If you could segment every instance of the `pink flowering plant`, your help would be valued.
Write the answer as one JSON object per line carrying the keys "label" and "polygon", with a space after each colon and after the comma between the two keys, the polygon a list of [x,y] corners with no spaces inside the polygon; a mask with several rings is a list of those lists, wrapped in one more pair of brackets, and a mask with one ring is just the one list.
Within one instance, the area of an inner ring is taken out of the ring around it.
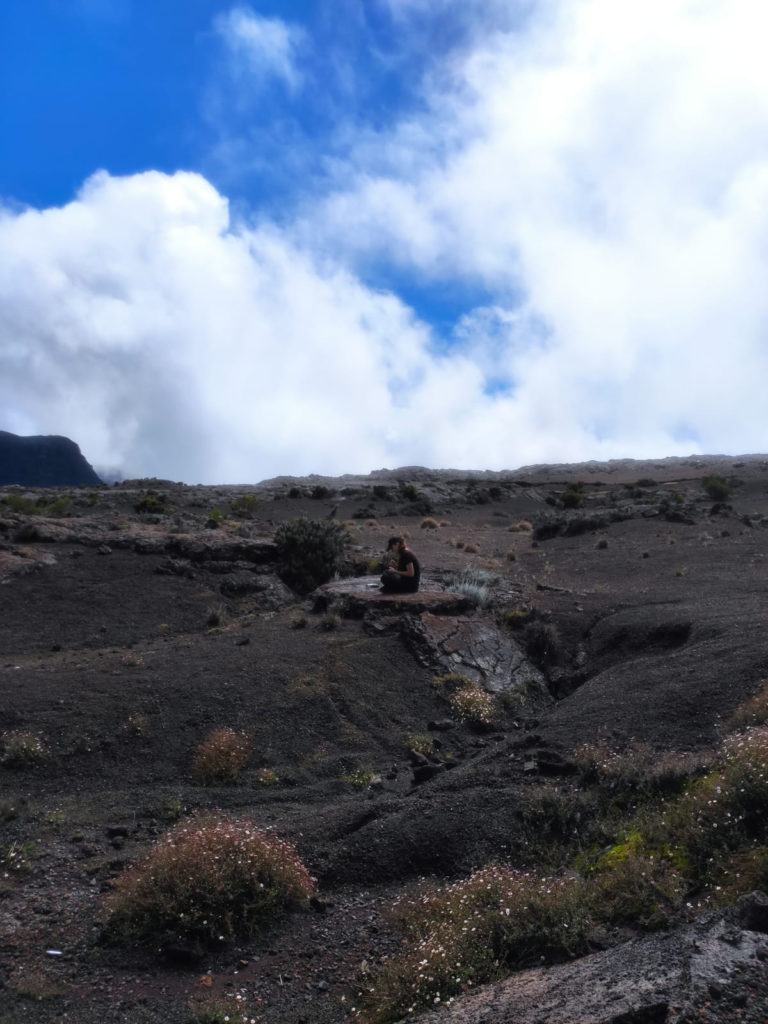
{"label": "pink flowering plant", "polygon": [[436,1004],[452,1002],[455,996],[509,969],[536,961],[540,955],[571,956],[583,951],[585,930],[590,920],[582,881],[576,877],[549,878],[496,864],[475,872],[466,880],[424,892],[395,904],[395,912],[400,918],[409,941],[406,951],[388,960],[374,986],[369,1005],[359,1012],[370,1022],[387,1022]]}
{"label": "pink flowering plant", "polygon": [[183,819],[141,859],[118,876],[106,901],[107,933],[119,941],[163,947],[171,943],[193,941],[209,944],[232,941],[238,936],[250,934],[313,895],[314,882],[294,847],[275,833],[259,829],[251,821],[215,814]]}
{"label": "pink flowering plant", "polygon": [[198,781],[207,786],[221,786],[234,785],[243,769],[248,763],[252,755],[251,743],[245,734],[228,727],[222,727],[213,730],[195,750],[192,768],[193,774]]}
{"label": "pink flowering plant", "polygon": [[453,716],[460,722],[479,728],[489,727],[496,717],[497,709],[494,697],[480,685],[471,681],[467,681],[452,693],[449,700]]}

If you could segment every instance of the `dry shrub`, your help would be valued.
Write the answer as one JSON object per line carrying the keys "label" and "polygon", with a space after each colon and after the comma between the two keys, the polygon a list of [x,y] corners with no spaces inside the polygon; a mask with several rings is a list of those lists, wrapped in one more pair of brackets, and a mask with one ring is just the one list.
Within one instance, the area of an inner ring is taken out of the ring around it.
{"label": "dry shrub", "polygon": [[234,785],[252,755],[252,749],[248,736],[229,727],[222,727],[212,731],[197,748],[194,754],[192,770],[196,779],[204,785],[215,786]]}
{"label": "dry shrub", "polygon": [[273,833],[261,830],[249,821],[216,814],[182,820],[139,861],[119,874],[106,901],[107,933],[115,940],[163,948],[177,942],[222,943],[253,933],[313,894],[313,881],[293,846]]}
{"label": "dry shrub", "polygon": [[479,549],[477,545],[473,543],[470,543],[465,545],[464,549],[466,553],[471,554],[475,554],[479,553]]}
{"label": "dry shrub", "polygon": [[438,522],[434,518],[428,517],[421,521],[420,525],[421,529],[431,529],[435,530],[439,528]]}
{"label": "dry shrub", "polygon": [[508,528],[508,532],[532,532],[533,527],[529,521],[522,520],[514,524],[511,524]]}

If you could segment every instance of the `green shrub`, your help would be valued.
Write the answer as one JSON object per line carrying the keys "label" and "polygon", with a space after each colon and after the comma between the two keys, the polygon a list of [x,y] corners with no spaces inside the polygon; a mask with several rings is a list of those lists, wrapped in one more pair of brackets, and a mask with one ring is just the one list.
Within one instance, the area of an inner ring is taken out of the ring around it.
{"label": "green shrub", "polygon": [[234,785],[252,755],[252,749],[248,737],[228,727],[222,727],[212,731],[196,749],[193,759],[193,774],[198,781],[207,786],[221,786]]}
{"label": "green shrub", "polygon": [[729,482],[721,476],[715,475],[710,475],[702,478],[702,487],[706,494],[714,501],[726,501],[731,492],[731,486]]}
{"label": "green shrub", "polygon": [[259,506],[259,498],[253,494],[238,496],[232,500],[230,504],[230,508],[232,513],[243,518],[251,518],[256,512]]}
{"label": "green shrub", "polygon": [[332,578],[340,565],[348,537],[346,529],[340,524],[331,520],[310,520],[300,517],[278,525],[274,538],[278,552],[279,575],[287,585],[299,593],[306,594]]}
{"label": "green shrub", "polygon": [[150,492],[134,503],[134,510],[139,513],[164,514],[167,510],[167,495]]}
{"label": "green shrub", "polygon": [[568,509],[581,507],[583,500],[583,484],[579,482],[568,484],[566,488],[560,495],[560,500],[563,507]]}
{"label": "green shrub", "polygon": [[261,830],[249,821],[215,814],[182,820],[141,859],[118,876],[106,901],[107,933],[117,941],[151,945],[159,949],[176,942],[197,942],[215,944],[246,936],[267,925],[313,893],[313,881],[293,846],[273,833]]}

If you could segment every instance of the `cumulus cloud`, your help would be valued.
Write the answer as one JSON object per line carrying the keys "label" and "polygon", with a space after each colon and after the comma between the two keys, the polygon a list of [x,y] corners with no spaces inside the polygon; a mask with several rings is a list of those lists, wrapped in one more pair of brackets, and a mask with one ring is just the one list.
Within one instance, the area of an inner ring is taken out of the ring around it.
{"label": "cumulus cloud", "polygon": [[215,28],[236,60],[235,68],[247,74],[250,79],[259,82],[272,78],[280,79],[292,89],[297,88],[302,80],[298,65],[298,57],[304,34],[301,29],[280,19],[263,17],[246,7],[235,7],[215,19]]}
{"label": "cumulus cloud", "polygon": [[[568,410],[565,446],[587,455],[618,448],[631,455],[689,447],[747,449],[763,444],[764,424],[742,414],[745,404],[757,410],[766,361],[766,214],[768,71],[759,42],[768,17],[747,0],[649,2],[629,8],[604,0],[542,3],[523,28],[490,30],[451,64],[452,87],[428,94],[417,160],[412,147],[400,173],[392,155],[412,124],[402,125],[393,140],[385,139],[388,165],[356,177],[354,155],[342,186],[323,208],[323,232],[336,239],[357,262],[395,261],[424,280],[474,281],[495,296],[502,311],[547,327],[545,346],[538,330],[529,336],[522,359],[517,328],[514,344],[493,343],[497,371],[515,391],[515,408],[555,405]],[[466,338],[474,321],[468,316],[460,329]],[[410,0],[403,6],[425,8],[422,0]],[[307,219],[316,232],[314,209]]]}
{"label": "cumulus cloud", "polygon": [[[0,222],[0,399],[12,425],[34,424],[34,432],[67,434],[78,441],[94,465],[119,467],[127,475],[153,475],[206,483],[253,480],[282,473],[365,471],[373,466],[406,461],[418,451],[431,460],[436,426],[455,416],[456,430],[473,417],[481,383],[479,373],[462,357],[450,360],[430,354],[430,333],[396,297],[367,289],[345,270],[322,264],[273,229],[251,230],[231,224],[226,200],[199,175],[147,173],[119,179],[101,172],[88,181],[76,200],[61,209],[4,214]],[[440,404],[437,425],[430,422]]]}

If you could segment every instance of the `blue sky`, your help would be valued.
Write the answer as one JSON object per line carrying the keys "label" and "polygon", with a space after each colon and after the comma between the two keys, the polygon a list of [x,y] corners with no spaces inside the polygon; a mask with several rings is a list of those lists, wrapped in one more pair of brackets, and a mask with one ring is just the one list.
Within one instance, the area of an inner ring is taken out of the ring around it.
{"label": "blue sky", "polygon": [[753,0],[650,0],[639,6],[604,0],[332,0],[232,3],[215,0],[15,0],[0,7],[0,428],[20,433],[66,433],[102,472],[210,483],[247,482],[281,474],[360,472],[403,465],[503,469],[538,462],[767,450],[768,77],[760,43],[768,16]]}

